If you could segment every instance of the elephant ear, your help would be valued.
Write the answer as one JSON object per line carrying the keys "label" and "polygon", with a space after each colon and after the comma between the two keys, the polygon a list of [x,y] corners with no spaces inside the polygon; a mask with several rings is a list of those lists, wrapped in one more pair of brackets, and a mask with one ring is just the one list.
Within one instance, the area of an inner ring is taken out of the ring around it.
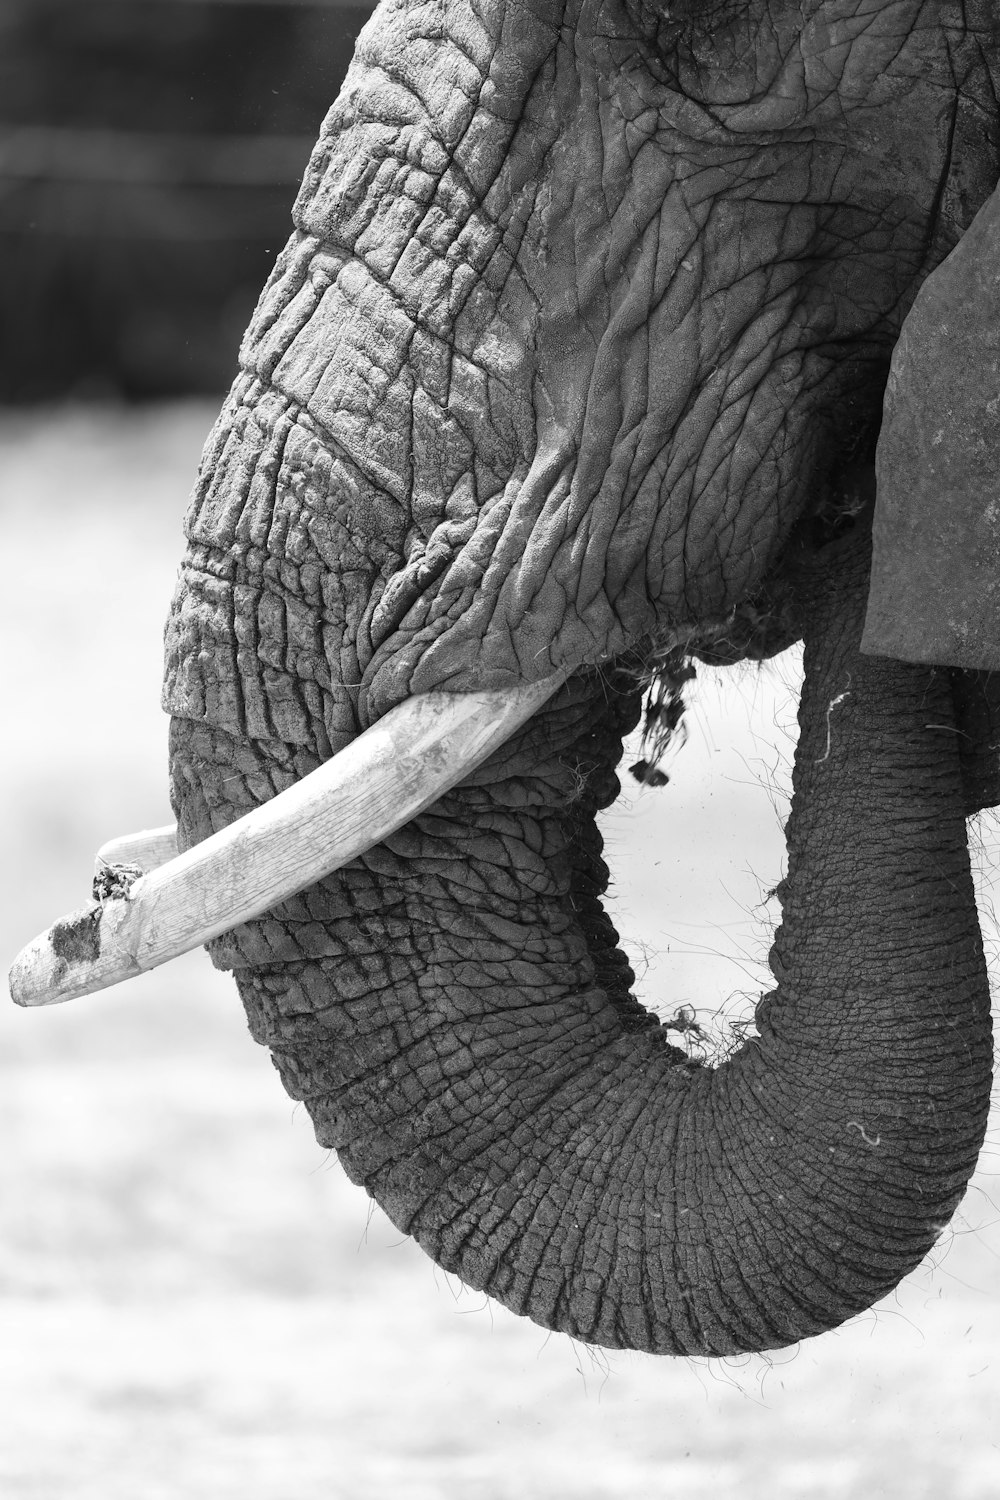
{"label": "elephant ear", "polygon": [[922,287],[905,322],[892,361],[877,452],[877,494],[873,531],[873,563],[863,651],[909,661],[992,670],[1000,670],[1000,187],[981,210],[956,248]]}

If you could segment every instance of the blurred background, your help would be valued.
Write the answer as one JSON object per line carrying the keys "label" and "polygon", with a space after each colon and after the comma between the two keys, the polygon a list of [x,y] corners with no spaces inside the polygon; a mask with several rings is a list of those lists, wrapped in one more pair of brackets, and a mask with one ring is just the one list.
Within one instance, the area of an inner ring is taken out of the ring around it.
{"label": "blurred background", "polygon": [[22,402],[67,395],[151,397],[224,390],[232,377],[235,348],[275,256],[290,232],[290,207],[323,116],[339,90],[359,31],[375,5],[337,0],[1,0],[0,25],[0,342],[20,354],[0,369],[0,400]]}
{"label": "blurred background", "polygon": [[[767,1358],[701,1362],[601,1354],[517,1320],[440,1273],[345,1180],[248,1036],[233,984],[195,954],[119,989],[40,1013],[0,1005],[0,1490],[4,1500],[321,1500],[453,1500],[608,1500],[632,1496],[993,1500],[1000,1485],[1000,1258],[996,1115],[973,1188],[928,1261],[888,1300],[844,1329]],[[112,834],[168,821],[164,725],[158,706],[161,631],[181,550],[181,521],[204,440],[234,369],[240,333],[290,225],[289,211],[314,135],[343,75],[366,7],[236,0],[0,0],[0,518],[6,566],[0,597],[0,663],[7,720],[0,744],[4,853],[0,866],[0,936],[6,964],[29,937],[87,899],[94,849]],[[700,674],[668,787],[653,792],[631,785],[603,820],[614,877],[612,909],[635,959],[642,998],[666,1016],[687,1005],[714,1045],[726,1047],[763,990],[794,742],[799,659],[794,651],[765,668]],[[987,949],[996,975],[997,821],[979,819],[972,838]]]}

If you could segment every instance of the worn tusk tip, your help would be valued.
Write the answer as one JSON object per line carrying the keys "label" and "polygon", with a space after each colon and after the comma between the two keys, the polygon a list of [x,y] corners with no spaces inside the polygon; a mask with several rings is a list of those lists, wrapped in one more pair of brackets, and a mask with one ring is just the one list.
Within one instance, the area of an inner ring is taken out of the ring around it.
{"label": "worn tusk tip", "polygon": [[56,1004],[105,988],[108,984],[141,972],[140,966],[118,945],[111,941],[117,908],[126,906],[126,902],[109,902],[102,906],[94,905],[73,913],[39,935],[23,948],[14,961],[9,974],[11,1000],[21,1008],[37,1008]]}
{"label": "worn tusk tip", "polygon": [[98,903],[63,919],[28,945],[17,958],[10,975],[11,996],[20,1007],[48,1006],[110,986],[167,961],[266,911],[374,846],[427,808],[481,764],[563,684],[563,673],[507,691],[433,692],[402,702],[337,754],[295,784],[178,856],[174,827],[146,830],[109,841],[99,849],[94,890]]}

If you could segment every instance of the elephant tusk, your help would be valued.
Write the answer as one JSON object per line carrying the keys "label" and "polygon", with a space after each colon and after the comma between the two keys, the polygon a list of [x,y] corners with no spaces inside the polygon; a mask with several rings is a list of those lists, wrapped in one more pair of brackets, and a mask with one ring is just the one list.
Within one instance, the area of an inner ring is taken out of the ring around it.
{"label": "elephant tusk", "polygon": [[110,840],[100,847],[95,858],[95,871],[98,875],[109,866],[118,865],[138,866],[145,873],[158,868],[177,855],[177,826],[172,824],[158,828],[142,831]]}
{"label": "elephant tusk", "polygon": [[[119,893],[59,920],[20,952],[10,972],[11,996],[19,1006],[45,1006],[97,991],[157,966],[262,913],[379,843],[455,786],[526,722],[566,679],[563,673],[516,689],[452,694],[436,691],[403,702],[314,772],[198,845],[138,877]],[[104,845],[118,857],[129,840]],[[163,849],[163,830],[158,831],[156,848]]]}

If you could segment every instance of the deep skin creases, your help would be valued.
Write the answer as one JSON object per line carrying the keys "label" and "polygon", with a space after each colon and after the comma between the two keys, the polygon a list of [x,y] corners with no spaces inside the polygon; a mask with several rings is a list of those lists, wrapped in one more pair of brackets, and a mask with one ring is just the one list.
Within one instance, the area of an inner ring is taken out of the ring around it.
{"label": "deep skin creases", "polygon": [[[754,76],[747,74],[745,24],[691,23],[691,39],[661,55],[616,0],[534,0],[528,5],[388,4],[365,31],[344,92],[328,118],[295,207],[298,230],[276,267],[244,342],[239,378],[209,448],[187,530],[191,545],[169,640],[167,707],[174,713],[305,744],[315,705],[296,713],[301,694],[323,694],[331,744],[348,722],[363,728],[411,692],[500,686],[615,658],[647,635],[722,619],[768,578],[799,515],[837,491],[843,465],[870,458],[888,358],[916,283],[946,254],[991,188],[997,136],[981,145],[990,77],[952,6],[943,25],[916,1],[888,6],[876,41],[866,7],[851,4],[771,7],[770,31],[753,31]],[[237,673],[224,666],[235,631],[242,651]],[[843,88],[830,86],[831,58],[843,73]],[[958,149],[975,128],[978,149]]]}
{"label": "deep skin creases", "polygon": [[252,1026],[349,1170],[444,1265],[543,1323],[607,1345],[702,1353],[773,1346],[832,1325],[890,1288],[932,1243],[972,1168],[989,1086],[985,982],[968,870],[954,740],[923,726],[951,722],[950,676],[863,661],[854,642],[864,583],[809,593],[802,616],[811,652],[775,1000],[761,1008],[761,1039],[717,1071],[693,1069],[628,994],[632,974],[598,901],[607,877],[592,814],[613,797],[620,740],[639,708],[622,660],[665,632],[713,628],[770,580],[801,515],[838,513],[848,471],[869,459],[885,365],[914,287],[951,246],[994,184],[998,148],[992,84],[966,5],[809,1],[698,16],[663,49],[615,2],[386,5],[372,21],[315,153],[296,208],[297,231],[265,292],[241,353],[243,369],[205,454],[167,646],[174,788],[183,844],[198,840],[314,767],[394,703],[421,689],[501,686],[573,668],[571,684],[488,768],[352,867],[214,946],[215,961],[235,967]]}
{"label": "deep skin creases", "polygon": [[[335,1146],[347,1171],[445,1268],[540,1323],[605,1346],[704,1355],[776,1347],[833,1326],[887,1292],[925,1255],[961,1197],[983,1137],[990,1086],[989,996],[969,866],[955,746],[949,673],[862,657],[857,650],[867,574],[856,537],[830,580],[813,579],[783,914],[770,959],[779,985],[758,1007],[759,1036],[715,1070],[693,1066],[627,993],[632,975],[599,900],[608,879],[592,814],[618,791],[612,768],[636,710],[627,675],[582,676],[472,779],[383,845],[269,916],[214,943],[214,961],[234,969],[256,1039],[269,1045],[288,1092],[307,1103],[321,1144]],[[204,832],[224,779],[227,816],[294,770],[279,751],[174,722],[174,787],[186,842]]]}

